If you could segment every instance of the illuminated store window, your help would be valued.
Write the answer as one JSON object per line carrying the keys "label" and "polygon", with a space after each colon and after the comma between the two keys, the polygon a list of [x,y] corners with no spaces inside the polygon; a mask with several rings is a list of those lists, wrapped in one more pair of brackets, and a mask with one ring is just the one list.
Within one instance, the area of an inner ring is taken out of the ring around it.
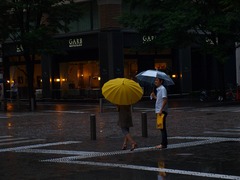
{"label": "illuminated store window", "polygon": [[100,76],[99,63],[96,61],[83,61],[79,62],[73,62],[61,63],[60,66],[60,83],[61,89],[65,90],[70,89],[90,89],[99,88],[100,86]]}
{"label": "illuminated store window", "polygon": [[124,63],[124,77],[127,78],[135,80],[135,76],[136,76],[138,70],[137,61],[136,59],[127,59],[129,60],[125,60]]}

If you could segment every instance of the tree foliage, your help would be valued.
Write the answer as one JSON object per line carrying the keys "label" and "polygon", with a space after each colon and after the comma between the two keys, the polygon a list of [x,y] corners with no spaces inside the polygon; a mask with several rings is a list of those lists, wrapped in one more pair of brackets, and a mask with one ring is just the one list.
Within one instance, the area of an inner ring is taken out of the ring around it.
{"label": "tree foliage", "polygon": [[124,26],[135,29],[142,34],[156,35],[155,41],[149,42],[159,47],[180,47],[194,43],[201,45],[205,50],[213,54],[220,62],[224,63],[227,59],[230,51],[232,51],[235,43],[240,41],[240,19],[238,16],[240,12],[240,1],[236,0],[182,0],[178,1],[174,0],[124,0],[130,5],[129,12],[124,14],[120,19]]}
{"label": "tree foliage", "polygon": [[143,35],[148,35],[156,37],[147,43],[143,44],[141,48],[157,47],[164,48],[179,48],[191,45],[198,45],[199,49],[205,54],[211,54],[218,63],[218,73],[219,81],[218,81],[223,97],[225,97],[225,80],[224,65],[231,57],[235,53],[235,49],[240,45],[236,43],[240,41],[240,20],[239,16],[240,10],[240,0],[156,0],[123,0],[129,4],[129,9],[120,19],[120,21],[125,27],[136,30]]}
{"label": "tree foliage", "polygon": [[21,45],[22,53],[26,63],[26,71],[28,82],[29,99],[34,98],[33,76],[34,72],[34,66],[35,56],[40,53],[48,51],[52,51],[54,48],[54,36],[61,32],[61,33],[68,32],[69,29],[68,26],[72,21],[79,19],[82,14],[83,10],[83,6],[80,6],[73,1],[75,0],[0,0],[0,39],[4,42],[10,42]]}
{"label": "tree foliage", "polygon": [[47,45],[48,48],[49,40],[52,40],[53,36],[61,32],[68,32],[68,26],[71,21],[76,20],[81,16],[82,11],[82,7],[76,5],[73,0],[10,0],[0,0],[0,12],[1,10],[0,19],[0,37],[5,40],[7,39],[14,42],[18,42],[22,44],[26,48],[30,50],[34,53],[38,50],[45,49]]}

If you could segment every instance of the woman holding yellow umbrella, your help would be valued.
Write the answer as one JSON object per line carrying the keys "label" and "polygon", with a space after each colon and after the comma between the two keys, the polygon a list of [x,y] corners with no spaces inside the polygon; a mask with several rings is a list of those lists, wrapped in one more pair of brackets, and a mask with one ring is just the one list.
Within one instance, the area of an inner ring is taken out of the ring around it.
{"label": "woman holding yellow umbrella", "polygon": [[118,109],[119,115],[118,124],[121,129],[124,136],[123,147],[122,145],[122,150],[126,150],[128,142],[132,143],[131,144],[131,149],[129,150],[133,151],[137,146],[137,144],[133,139],[130,133],[130,127],[134,127],[133,126],[132,118],[131,105],[118,105]]}
{"label": "woman holding yellow umbrella", "polygon": [[133,127],[131,105],[136,103],[137,102],[142,98],[143,92],[143,91],[139,84],[132,80],[124,78],[118,78],[110,80],[103,85],[102,89],[102,93],[105,98],[112,103],[117,105],[119,114],[118,124],[120,127],[122,131],[124,136],[124,140],[122,148],[122,150],[126,150],[127,148],[127,143],[130,142],[131,146],[130,150],[133,151],[137,146],[137,144],[133,139],[130,133],[130,127]]}

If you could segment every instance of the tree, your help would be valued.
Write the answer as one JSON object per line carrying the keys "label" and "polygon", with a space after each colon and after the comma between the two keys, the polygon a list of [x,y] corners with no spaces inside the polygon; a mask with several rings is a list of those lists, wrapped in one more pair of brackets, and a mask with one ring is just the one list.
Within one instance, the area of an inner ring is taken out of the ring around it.
{"label": "tree", "polygon": [[240,20],[238,16],[240,12],[240,2],[237,0],[183,0],[179,1],[173,0],[163,0],[159,1],[151,0],[126,0],[129,5],[129,12],[123,15],[120,20],[125,27],[133,28],[142,34],[155,35],[155,39],[146,45],[151,47],[154,46],[166,48],[167,47],[181,47],[195,43],[200,45],[200,46],[204,52],[212,54],[214,58],[218,60],[219,66],[219,76],[221,80],[221,88],[223,95],[225,90],[224,81],[224,64],[229,58],[230,54],[232,54],[239,45],[235,43],[240,41]]}
{"label": "tree", "polygon": [[35,56],[47,51],[48,52],[54,50],[54,41],[56,40],[53,36],[61,32],[68,32],[69,29],[68,26],[73,20],[78,20],[81,15],[83,7],[75,3],[74,4],[74,0],[0,0],[0,38],[4,41],[10,41],[17,44],[21,47],[23,56],[25,60],[26,68],[26,73],[28,81],[28,86],[29,102],[31,109],[35,104],[35,92],[33,84],[34,66]]}

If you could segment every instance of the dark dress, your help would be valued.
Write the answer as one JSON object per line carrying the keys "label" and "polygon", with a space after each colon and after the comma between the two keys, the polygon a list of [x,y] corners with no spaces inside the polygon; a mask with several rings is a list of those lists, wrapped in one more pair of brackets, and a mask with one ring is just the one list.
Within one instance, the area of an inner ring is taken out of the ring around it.
{"label": "dark dress", "polygon": [[126,128],[133,127],[132,117],[131,112],[131,106],[129,105],[119,105],[118,108],[119,114],[118,125],[122,128]]}

